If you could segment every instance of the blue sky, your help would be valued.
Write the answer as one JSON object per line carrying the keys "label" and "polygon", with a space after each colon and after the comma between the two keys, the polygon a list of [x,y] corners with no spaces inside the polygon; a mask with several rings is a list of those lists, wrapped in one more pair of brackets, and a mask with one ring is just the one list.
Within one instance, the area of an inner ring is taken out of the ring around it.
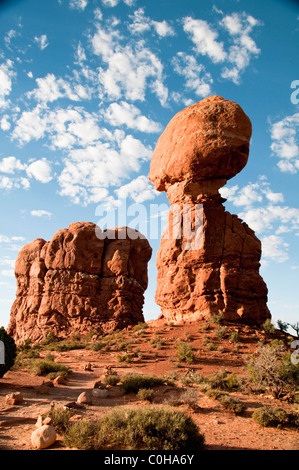
{"label": "blue sky", "polygon": [[[117,207],[120,197],[126,198],[127,204],[144,204],[148,220],[151,204],[167,204],[166,194],[156,192],[147,178],[151,156],[157,139],[173,115],[185,107],[211,95],[217,94],[240,104],[252,121],[253,129],[249,161],[245,169],[222,189],[226,208],[246,221],[262,241],[263,251],[261,273],[269,288],[269,305],[273,318],[293,323],[299,320],[298,282],[299,274],[299,213],[298,196],[299,146],[297,134],[299,123],[299,84],[298,55],[299,9],[295,1],[206,0],[42,0],[20,0],[0,2],[0,188],[1,210],[0,247],[0,324],[7,327],[11,305],[15,297],[14,263],[18,252],[23,245],[39,237],[49,240],[56,231],[76,221],[99,222],[101,209]],[[145,298],[144,319],[157,318],[160,311],[154,302],[156,279],[155,258],[160,239],[143,225],[153,249],[153,256],[149,266],[149,285]],[[133,217],[127,216],[126,222],[130,226]]]}

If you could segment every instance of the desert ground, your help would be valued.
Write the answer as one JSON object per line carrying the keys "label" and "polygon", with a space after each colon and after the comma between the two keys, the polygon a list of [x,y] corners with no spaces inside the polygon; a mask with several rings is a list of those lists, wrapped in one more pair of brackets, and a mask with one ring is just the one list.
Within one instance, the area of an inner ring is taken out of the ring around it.
{"label": "desert ground", "polygon": [[[56,361],[69,367],[72,372],[64,383],[51,386],[47,377],[37,375],[30,369],[30,360],[19,361],[0,380],[0,450],[32,450],[31,435],[36,428],[36,422],[39,416],[47,413],[51,407],[62,407],[71,402],[75,402],[80,394],[87,390],[92,390],[97,381],[101,381],[108,366],[121,377],[130,372],[167,377],[164,384],[154,388],[153,403],[161,405],[169,404],[189,414],[198,427],[205,440],[205,450],[299,450],[298,430],[293,428],[280,428],[262,427],[252,419],[252,414],[258,407],[269,406],[282,408],[286,410],[294,410],[294,404],[284,400],[278,400],[265,391],[232,390],[228,393],[246,405],[246,410],[239,415],[226,409],[215,399],[208,397],[192,379],[197,374],[207,377],[220,371],[234,372],[238,378],[246,379],[249,375],[246,364],[250,355],[254,354],[258,343],[272,340],[266,332],[246,326],[234,325],[226,325],[226,333],[221,339],[217,331],[220,326],[216,324],[197,323],[180,325],[164,324],[163,320],[148,321],[145,328],[124,330],[110,335],[103,348],[97,350],[91,349],[95,338],[82,338],[78,341],[85,344],[83,348],[64,351],[41,349],[39,355],[43,357],[50,353]],[[92,404],[83,405],[74,411],[74,420],[99,418],[116,407],[137,407],[152,406],[148,402],[139,399],[135,393],[124,394],[119,384],[106,387],[109,393],[107,398],[93,398]],[[195,354],[195,359],[191,365],[176,358],[176,344],[182,340],[191,345]],[[20,391],[24,400],[14,405],[6,403],[6,395]],[[58,434],[56,442],[46,450],[70,450],[64,445],[63,436]],[[234,331],[238,333],[238,342],[232,342],[230,334]],[[39,387],[48,381],[48,386]]]}

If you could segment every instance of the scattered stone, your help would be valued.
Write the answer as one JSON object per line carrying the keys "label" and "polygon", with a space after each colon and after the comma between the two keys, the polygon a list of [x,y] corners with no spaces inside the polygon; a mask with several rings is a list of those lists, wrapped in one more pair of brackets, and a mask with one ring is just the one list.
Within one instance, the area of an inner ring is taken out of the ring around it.
{"label": "scattered stone", "polygon": [[80,394],[77,399],[77,403],[82,404],[92,404],[92,394],[90,390],[86,391],[85,391]]}
{"label": "scattered stone", "polygon": [[19,392],[13,392],[13,393],[6,395],[5,399],[5,403],[11,405],[16,405],[24,401],[22,394]]}
{"label": "scattered stone", "polygon": [[53,379],[53,385],[55,386],[65,384],[66,379],[65,378],[65,377],[60,375],[54,378],[56,379]]}
{"label": "scattered stone", "polygon": [[87,371],[92,371],[93,370],[90,362],[89,362],[84,366],[84,370]]}
{"label": "scattered stone", "polygon": [[92,391],[92,396],[96,397],[97,398],[107,398],[109,394],[109,393],[107,389],[95,388]]}
{"label": "scattered stone", "polygon": [[44,385],[50,388],[53,387],[54,387],[54,385],[53,381],[49,380],[45,381],[43,381],[42,385]]}
{"label": "scattered stone", "polygon": [[49,447],[56,442],[56,432],[54,426],[51,424],[44,424],[35,430],[31,435],[31,440],[32,446],[36,449],[44,449]]}

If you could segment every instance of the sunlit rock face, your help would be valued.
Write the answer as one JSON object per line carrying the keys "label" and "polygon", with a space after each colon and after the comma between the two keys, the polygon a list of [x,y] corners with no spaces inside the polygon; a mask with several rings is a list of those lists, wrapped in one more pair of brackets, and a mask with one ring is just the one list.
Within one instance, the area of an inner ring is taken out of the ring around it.
{"label": "sunlit rock face", "polygon": [[156,295],[156,303],[161,306],[162,318],[175,322],[193,321],[221,313],[227,321],[238,321],[251,324],[260,324],[271,316],[267,306],[267,287],[259,273],[261,252],[261,243],[252,230],[242,220],[226,211],[223,205],[224,200],[219,193],[219,189],[244,168],[248,159],[252,128],[250,120],[238,104],[218,96],[211,96],[179,112],[171,120],[157,142],[151,161],[149,179],[158,191],[166,191],[171,205],[168,220],[168,226],[162,237],[156,261],[158,271]]}
{"label": "sunlit rock face", "polygon": [[15,273],[17,284],[16,299],[12,307],[8,331],[15,339],[18,344],[28,338],[34,341],[42,341],[49,332],[64,337],[69,337],[75,333],[85,333],[89,331],[108,332],[144,321],[143,313],[144,293],[148,283],[147,264],[151,257],[152,250],[146,238],[135,230],[125,227],[114,229],[114,237],[98,236],[100,229],[94,224],[85,222],[72,224],[66,229],[59,230],[49,242],[38,239],[24,246],[18,255],[15,266]]}

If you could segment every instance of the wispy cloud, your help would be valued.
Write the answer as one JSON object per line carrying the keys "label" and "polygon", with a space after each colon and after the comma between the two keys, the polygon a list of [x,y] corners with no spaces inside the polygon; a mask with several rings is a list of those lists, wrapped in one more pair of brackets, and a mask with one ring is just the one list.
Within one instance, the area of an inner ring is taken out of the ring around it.
{"label": "wispy cloud", "polygon": [[265,176],[261,176],[257,182],[248,184],[241,188],[237,185],[220,188],[221,195],[236,207],[239,217],[243,220],[261,237],[263,249],[263,258],[279,262],[284,262],[289,258],[288,251],[289,244],[285,241],[284,234],[291,234],[296,235],[299,230],[299,209],[284,205],[284,197],[282,193],[273,191],[269,182]]}
{"label": "wispy cloud", "polygon": [[8,107],[10,103],[9,99],[8,101],[8,96],[10,95],[12,88],[12,83],[14,76],[15,78],[15,73],[13,69],[13,62],[9,59],[6,60],[0,64],[0,108],[4,109]]}
{"label": "wispy cloud", "polygon": [[299,144],[297,134],[299,127],[299,113],[296,113],[271,124],[270,129],[272,142],[271,147],[274,156],[278,158],[279,160],[277,165],[281,171],[296,174],[299,170]]}
{"label": "wispy cloud", "polygon": [[40,49],[40,50],[44,50],[49,44],[48,39],[46,34],[44,34],[40,36],[35,36],[34,41]]}
{"label": "wispy cloud", "polygon": [[36,210],[31,210],[30,214],[35,217],[43,217],[50,218],[52,217],[52,213],[48,211],[40,209]]}

